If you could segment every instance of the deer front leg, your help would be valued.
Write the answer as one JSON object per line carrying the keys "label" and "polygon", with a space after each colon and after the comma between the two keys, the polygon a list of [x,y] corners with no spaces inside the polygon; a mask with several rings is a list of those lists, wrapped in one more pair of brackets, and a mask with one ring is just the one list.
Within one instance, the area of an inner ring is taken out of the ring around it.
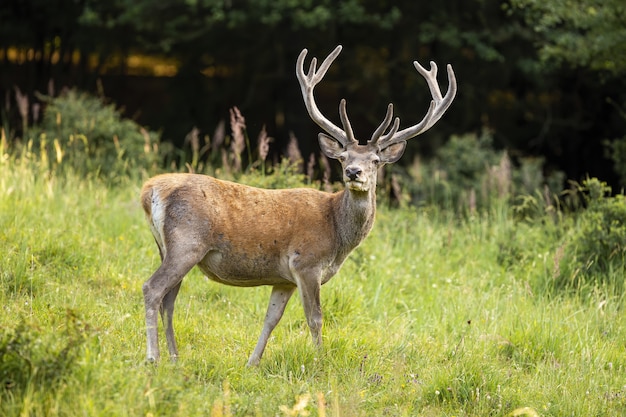
{"label": "deer front leg", "polygon": [[323,322],[320,295],[321,283],[319,277],[318,279],[319,274],[306,275],[303,279],[298,279],[298,288],[303,306],[305,315],[311,334],[313,341],[317,347],[321,347],[322,343],[322,324]]}
{"label": "deer front leg", "polygon": [[256,346],[248,361],[247,366],[254,366],[258,365],[262,356],[268,340],[273,330],[280,320],[284,312],[286,306],[296,287],[292,286],[274,286],[271,293],[267,311],[264,322],[264,326]]}

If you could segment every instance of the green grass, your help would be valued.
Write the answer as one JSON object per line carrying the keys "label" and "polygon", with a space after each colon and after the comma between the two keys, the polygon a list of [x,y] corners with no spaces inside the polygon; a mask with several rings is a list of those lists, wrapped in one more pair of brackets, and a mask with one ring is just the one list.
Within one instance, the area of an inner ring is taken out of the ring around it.
{"label": "green grass", "polygon": [[428,209],[379,210],[373,233],[350,257],[339,274],[323,287],[324,349],[314,349],[299,301],[294,297],[270,341],[259,368],[244,367],[261,329],[270,288],[235,289],[207,281],[196,269],[185,279],[177,304],[175,322],[180,351],[179,362],[146,365],[142,284],[158,266],[158,254],[138,203],[139,181],[111,188],[92,180],[68,175],[62,179],[11,160],[0,161],[0,323],[0,415],[15,416],[187,416],[191,415],[238,416],[312,415],[317,416],[613,416],[626,414],[626,322],[624,298],[601,286],[584,292],[556,293],[544,289],[553,269],[557,234],[543,226],[515,222],[505,209],[463,220]]}

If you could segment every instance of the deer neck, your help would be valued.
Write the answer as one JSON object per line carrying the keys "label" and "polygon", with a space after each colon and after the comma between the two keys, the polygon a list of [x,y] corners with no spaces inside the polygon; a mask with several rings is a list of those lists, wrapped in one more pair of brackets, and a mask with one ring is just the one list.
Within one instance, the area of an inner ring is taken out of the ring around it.
{"label": "deer neck", "polygon": [[368,191],[357,191],[349,189],[345,189],[338,193],[336,216],[337,228],[340,240],[343,244],[342,246],[351,250],[360,244],[363,239],[369,234],[374,222],[376,210],[376,197],[375,188],[371,187]]}

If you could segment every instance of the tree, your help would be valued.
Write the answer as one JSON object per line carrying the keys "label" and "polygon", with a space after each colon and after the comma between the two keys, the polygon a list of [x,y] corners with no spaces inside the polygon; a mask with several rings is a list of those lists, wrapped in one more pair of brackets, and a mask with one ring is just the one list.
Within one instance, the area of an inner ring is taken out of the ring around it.
{"label": "tree", "polygon": [[[568,118],[557,122],[561,125],[566,121],[575,134],[556,141],[552,140],[552,145],[557,152],[569,154],[567,159],[584,168],[589,160],[595,160],[596,175],[613,182],[617,181],[616,175],[621,178],[622,185],[626,185],[626,178],[620,166],[626,158],[624,128],[625,119],[623,109],[626,104],[626,95],[624,91],[624,80],[626,73],[626,4],[621,0],[510,0],[505,7],[511,16],[521,15],[531,33],[539,59],[531,65],[537,76],[553,78],[551,84],[558,86],[559,94],[568,110]],[[614,165],[611,173],[607,157],[607,147]],[[578,179],[586,173],[578,171]]]}
{"label": "tree", "polygon": [[[104,92],[141,123],[155,129],[163,129],[163,139],[179,145],[193,126],[210,135],[219,121],[227,118],[229,108],[236,104],[245,115],[252,136],[265,124],[274,141],[272,151],[281,151],[294,131],[305,156],[318,149],[314,139],[318,128],[306,117],[294,73],[295,58],[305,46],[310,56],[324,57],[337,43],[346,47],[317,92],[321,109],[338,123],[337,104],[342,97],[348,99],[348,110],[358,136],[367,138],[380,122],[388,102],[392,102],[404,126],[421,117],[431,98],[410,62],[452,64],[459,80],[459,94],[443,125],[409,146],[408,153],[431,155],[454,134],[477,133],[486,127],[494,133],[494,147],[510,149],[513,159],[518,155],[545,156],[545,160],[577,180],[588,174],[610,181],[605,174],[611,167],[603,157],[602,140],[623,135],[624,119],[617,116],[615,102],[624,107],[626,49],[623,0],[440,0],[435,2],[364,0],[59,0],[52,6],[42,0],[7,0],[0,3],[0,96],[11,97],[14,84],[24,91],[45,90],[48,81],[94,91],[97,79]],[[152,63],[166,60],[176,68],[168,77],[153,77]],[[45,65],[26,60],[6,60],[5,48],[19,49],[24,56],[42,57]],[[131,61],[145,58],[142,72],[131,73]],[[49,58],[54,55],[71,58],[56,62]]]}
{"label": "tree", "polygon": [[541,59],[545,65],[568,65],[606,73],[610,77],[618,77],[626,73],[626,3],[622,0],[510,0],[512,12],[521,11],[530,27],[539,35],[536,40]]}

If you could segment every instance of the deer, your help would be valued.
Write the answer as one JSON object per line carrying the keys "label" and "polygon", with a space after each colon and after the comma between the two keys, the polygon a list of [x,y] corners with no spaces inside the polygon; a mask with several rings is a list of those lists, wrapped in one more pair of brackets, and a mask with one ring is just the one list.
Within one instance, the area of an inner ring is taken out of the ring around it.
{"label": "deer", "polygon": [[317,70],[317,58],[312,58],[308,72],[303,68],[308,50],[304,48],[296,60],[296,72],[305,106],[311,119],[325,132],[318,135],[319,146],[326,157],[340,161],[344,188],[333,193],[310,188],[276,189],[261,189],[200,174],[176,173],[158,175],[146,181],[141,190],[140,200],[161,258],[161,265],[142,286],[147,336],[147,362],[157,362],[160,357],[158,341],[158,315],[161,315],[170,359],[177,360],[178,352],[173,325],[174,305],[184,277],[195,265],[211,280],[226,285],[242,287],[271,286],[271,291],[262,329],[257,343],[247,362],[247,367],[259,364],[271,334],[282,317],[288,302],[297,289],[314,346],[322,347],[322,329],[321,286],[335,276],[348,256],[366,237],[373,227],[376,211],[376,186],[378,170],[384,165],[396,162],[403,155],[408,140],[427,131],[441,118],[454,100],[457,88],[455,75],[450,64],[447,65],[448,89],[443,97],[437,79],[437,66],[432,60],[428,71],[415,60],[413,66],[426,81],[432,97],[428,111],[419,123],[401,130],[399,117],[393,118],[393,103],[388,105],[385,118],[366,143],[362,144],[356,139],[347,114],[345,98],[339,102],[340,128],[323,115],[316,104],[313,91],[342,50],[340,44],[328,55]]}

